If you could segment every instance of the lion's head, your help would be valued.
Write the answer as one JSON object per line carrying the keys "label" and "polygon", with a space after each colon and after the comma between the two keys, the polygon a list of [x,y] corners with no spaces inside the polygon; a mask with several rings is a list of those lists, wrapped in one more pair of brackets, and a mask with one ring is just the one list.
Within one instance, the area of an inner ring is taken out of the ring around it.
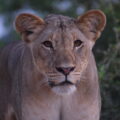
{"label": "lion's head", "polygon": [[77,86],[81,79],[81,76],[83,72],[86,68],[89,61],[89,56],[90,58],[92,48],[96,40],[99,36],[105,25],[106,21],[105,15],[100,11],[98,10],[92,10],[79,17],[76,19],[60,15],[48,15],[44,20],[34,15],[25,13],[26,14],[21,14],[17,17],[15,22],[16,28],[19,33],[21,33],[23,41],[25,41],[31,50],[31,54],[33,55],[33,59],[36,66],[39,71],[45,74],[47,79],[47,83],[51,88],[52,90],[58,94],[72,93],[72,92],[76,90]]}

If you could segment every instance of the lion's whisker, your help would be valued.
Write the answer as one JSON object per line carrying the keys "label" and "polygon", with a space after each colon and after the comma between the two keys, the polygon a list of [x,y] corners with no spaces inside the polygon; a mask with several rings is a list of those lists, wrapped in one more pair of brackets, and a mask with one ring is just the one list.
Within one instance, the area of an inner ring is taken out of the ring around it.
{"label": "lion's whisker", "polygon": [[54,76],[63,76],[61,75],[47,75],[51,77]]}
{"label": "lion's whisker", "polygon": [[79,75],[80,77],[80,74],[69,74],[72,75]]}

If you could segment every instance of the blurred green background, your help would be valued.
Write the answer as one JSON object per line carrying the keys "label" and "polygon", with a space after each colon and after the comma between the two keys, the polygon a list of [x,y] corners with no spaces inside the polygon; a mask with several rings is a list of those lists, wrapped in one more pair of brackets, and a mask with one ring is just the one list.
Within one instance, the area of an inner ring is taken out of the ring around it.
{"label": "blurred green background", "polygon": [[47,14],[51,13],[67,15],[67,16],[76,17],[91,9],[100,9],[106,14],[107,18],[107,24],[105,29],[102,34],[101,38],[97,41],[95,46],[93,50],[97,63],[99,74],[101,88],[102,102],[102,107],[101,120],[120,120],[120,0],[24,0],[0,0],[0,47],[2,47],[12,41],[20,39],[20,37],[15,31],[13,23],[14,20],[16,15],[23,12],[31,13],[35,14],[44,18]]}

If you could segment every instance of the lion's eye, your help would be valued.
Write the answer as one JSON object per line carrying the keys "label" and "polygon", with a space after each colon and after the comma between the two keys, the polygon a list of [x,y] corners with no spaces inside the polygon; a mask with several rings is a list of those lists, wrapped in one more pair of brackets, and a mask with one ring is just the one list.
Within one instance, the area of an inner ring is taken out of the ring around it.
{"label": "lion's eye", "polygon": [[33,31],[27,31],[29,30],[25,31],[25,34],[28,35],[33,34]]}
{"label": "lion's eye", "polygon": [[43,44],[45,47],[53,48],[52,42],[48,41],[44,41]]}
{"label": "lion's eye", "polygon": [[83,42],[80,40],[75,40],[74,43],[74,47],[78,47],[82,45]]}

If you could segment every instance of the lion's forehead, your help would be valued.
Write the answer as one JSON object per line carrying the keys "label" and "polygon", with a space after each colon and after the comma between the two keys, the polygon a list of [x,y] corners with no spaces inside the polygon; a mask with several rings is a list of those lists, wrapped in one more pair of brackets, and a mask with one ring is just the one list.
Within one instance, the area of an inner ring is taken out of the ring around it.
{"label": "lion's forehead", "polygon": [[47,27],[43,35],[44,39],[51,40],[54,42],[55,41],[60,42],[64,42],[62,41],[66,42],[64,41],[69,42],[73,42],[75,40],[79,39],[83,41],[86,41],[86,37],[85,36],[78,28],[74,27],[72,29],[68,27],[65,27],[62,29],[58,27],[54,28],[56,29],[50,27],[48,29]]}
{"label": "lion's forehead", "polygon": [[58,38],[58,36],[64,38],[62,37],[67,38],[63,40],[71,39],[75,40],[79,38],[82,38],[83,40],[86,39],[84,35],[77,26],[76,21],[76,20],[72,18],[67,16],[60,15],[50,14],[52,15],[48,15],[45,19],[45,22],[49,25],[46,27],[46,31],[45,29],[46,35],[47,35],[51,37],[52,36],[54,40],[54,38]]}
{"label": "lion's forehead", "polygon": [[68,47],[66,46],[72,47],[73,45],[73,41],[78,40],[76,39],[80,39],[84,41],[86,40],[86,39],[82,32],[79,29],[76,24],[75,20],[72,18],[65,16],[61,15],[57,15],[51,14],[53,15],[48,15],[45,19],[46,23],[47,23],[46,27],[43,32],[44,33],[40,34],[38,41],[39,41],[39,40],[43,42],[43,41],[48,40],[52,41],[54,45],[62,45],[64,47]]}
{"label": "lion's forehead", "polygon": [[68,27],[74,25],[75,21],[76,20],[72,18],[67,16],[59,15],[52,14],[48,15],[45,19],[45,21],[47,24],[51,24],[62,28],[63,27]]}

